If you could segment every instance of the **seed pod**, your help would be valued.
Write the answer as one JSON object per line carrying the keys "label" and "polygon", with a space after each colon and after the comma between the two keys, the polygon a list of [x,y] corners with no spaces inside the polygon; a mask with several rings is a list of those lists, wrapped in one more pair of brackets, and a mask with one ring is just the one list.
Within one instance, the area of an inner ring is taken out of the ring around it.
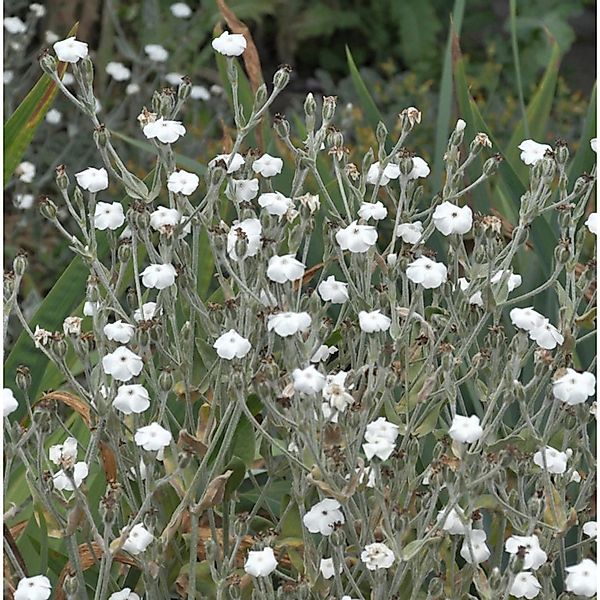
{"label": "seed pod", "polygon": [[164,392],[169,392],[173,387],[173,376],[170,370],[166,369],[160,372],[158,380],[160,389]]}
{"label": "seed pod", "polygon": [[31,376],[29,368],[23,365],[19,365],[16,370],[15,382],[17,386],[20,390],[25,391],[31,386]]}

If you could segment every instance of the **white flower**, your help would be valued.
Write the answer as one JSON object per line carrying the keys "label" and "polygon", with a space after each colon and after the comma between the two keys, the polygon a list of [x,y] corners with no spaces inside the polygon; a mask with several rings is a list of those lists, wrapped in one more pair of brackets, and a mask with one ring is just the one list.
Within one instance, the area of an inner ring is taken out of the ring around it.
{"label": "white flower", "polygon": [[246,48],[247,44],[245,37],[241,34],[231,34],[227,31],[225,31],[217,38],[213,39],[212,46],[216,51],[223,55],[232,57],[233,56],[240,56]]}
{"label": "white flower", "polygon": [[259,180],[255,178],[248,180],[238,180],[232,179],[228,182],[225,193],[230,200],[240,202],[249,202],[258,195],[259,187]]}
{"label": "white flower", "polygon": [[539,327],[544,323],[544,316],[533,309],[533,307],[528,307],[526,308],[514,308],[509,313],[511,321],[514,326],[529,332],[530,331]]}
{"label": "white flower", "polygon": [[598,232],[598,216],[597,212],[593,212],[588,215],[588,217],[585,222],[585,224],[588,228],[590,232],[597,236]]}
{"label": "white flower", "polygon": [[375,227],[367,225],[358,225],[357,221],[353,221],[348,227],[339,230],[335,235],[336,240],[340,246],[342,250],[348,250],[353,253],[358,253],[367,252],[371,246],[375,245],[377,238],[377,232]]}
{"label": "white flower", "polygon": [[6,70],[4,71],[3,72],[3,81],[4,85],[7,85],[11,83],[14,79],[14,72],[11,70]]}
{"label": "white flower", "polygon": [[102,365],[105,373],[113,376],[116,380],[125,382],[130,380],[131,378],[140,374],[143,368],[143,361],[140,357],[124,346],[121,346],[112,353],[108,354],[102,358]]}
{"label": "white flower", "polygon": [[199,178],[196,174],[188,172],[184,170],[178,170],[180,171],[175,171],[168,176],[167,188],[174,193],[180,193],[186,196],[191,195],[197,188],[199,184]]}
{"label": "white flower", "polygon": [[157,62],[165,62],[169,56],[168,51],[162,46],[158,44],[149,44],[144,46],[144,50],[146,54],[152,61]]}
{"label": "white flower", "polygon": [[[258,253],[261,245],[261,240],[262,228],[259,220],[255,218],[250,218],[239,222],[235,221],[228,232],[227,241],[227,251],[230,257],[236,260],[254,256]],[[238,256],[236,248],[237,242],[240,238],[244,239],[246,244],[246,250],[242,256]]]}
{"label": "white flower", "polygon": [[176,2],[170,6],[170,13],[177,18],[189,18],[192,14],[192,10],[186,3],[182,2]]}
{"label": "white flower", "polygon": [[73,466],[77,457],[78,445],[77,440],[73,437],[69,437],[61,444],[54,445],[49,448],[49,460],[56,465],[61,466]]}
{"label": "white flower", "polygon": [[174,72],[170,72],[165,75],[165,79],[169,85],[174,86],[176,87],[180,85],[184,76],[180,73]]}
{"label": "white flower", "polygon": [[40,348],[49,344],[52,338],[52,332],[49,331],[36,325],[33,337],[34,339],[35,347]]}
{"label": "white flower", "polygon": [[57,472],[53,477],[53,482],[54,488],[63,491],[74,491],[73,482],[78,489],[85,478],[86,478],[89,472],[88,465],[84,462],[78,462],[73,467],[72,477],[73,481],[69,478],[63,469]]}
{"label": "white flower", "polygon": [[227,360],[231,360],[234,358],[243,358],[247,355],[251,348],[251,344],[247,339],[243,337],[233,329],[231,329],[223,334],[214,342],[213,346],[216,350],[219,356]]}
{"label": "white flower", "polygon": [[95,206],[94,221],[94,227],[99,230],[104,230],[108,229],[113,231],[122,226],[125,221],[125,217],[122,204],[115,202],[111,203],[99,202]]}
{"label": "white flower", "polygon": [[17,208],[24,210],[31,208],[33,206],[35,199],[32,194],[16,194],[14,197],[14,203]]}
{"label": "white flower", "polygon": [[505,543],[505,549],[507,553],[514,555],[518,553],[520,547],[524,548],[525,552],[523,558],[524,562],[523,567],[524,570],[536,570],[546,563],[547,559],[547,555],[545,551],[541,549],[537,535],[529,536],[512,536],[507,539]]}
{"label": "white flower", "polygon": [[149,393],[145,387],[139,384],[132,384],[128,385],[123,385],[118,388],[116,396],[111,405],[116,409],[127,415],[134,413],[138,414],[142,413],[148,409],[150,405],[150,398]]}
{"label": "white flower", "polygon": [[85,303],[84,301],[83,311],[83,315],[86,316],[93,316],[96,314],[99,307],[99,303],[98,302],[94,302],[86,301]]}
{"label": "white flower", "polygon": [[391,567],[395,560],[395,556],[392,550],[383,543],[373,543],[368,545],[367,545],[361,553],[361,561],[366,565],[367,569],[371,570],[386,569]]}
{"label": "white flower", "polygon": [[413,180],[419,178],[423,178],[427,177],[430,173],[430,168],[426,161],[420,157],[413,157],[413,168],[408,175],[408,180]]}
{"label": "white flower", "polygon": [[423,232],[423,227],[421,221],[416,221],[412,223],[403,223],[399,225],[396,230],[397,235],[406,243],[415,244],[419,242],[422,236]]}
{"label": "white flower", "polygon": [[108,174],[105,168],[96,169],[90,166],[88,169],[75,174],[78,186],[92,193],[96,193],[103,190],[107,189],[109,185]]}
{"label": "white flower", "polygon": [[595,521],[588,521],[583,525],[582,530],[585,535],[591,538],[593,538],[597,537],[597,522]]}
{"label": "white flower", "polygon": [[172,437],[171,432],[167,430],[157,423],[155,421],[149,425],[138,428],[134,436],[135,443],[147,451],[158,451],[166,447],[171,443]]}
{"label": "white flower", "polygon": [[333,375],[327,375],[325,383],[322,392],[323,397],[327,402],[329,407],[334,409],[340,412],[344,412],[346,408],[354,402],[354,399],[350,393],[346,390],[345,382],[348,372],[341,371]]}
{"label": "white flower", "polygon": [[319,569],[324,579],[329,580],[335,575],[336,571],[332,558],[324,558],[320,560],[320,565]]}
{"label": "white flower", "polygon": [[309,362],[318,363],[329,359],[329,357],[338,352],[338,348],[334,346],[321,345],[314,353]]}
{"label": "white flower", "polygon": [[562,334],[550,323],[548,319],[544,319],[540,326],[529,330],[529,337],[541,347],[548,350],[554,349],[558,345],[562,345],[564,338]]}
{"label": "white flower", "polygon": [[27,183],[31,183],[35,176],[36,172],[36,168],[34,164],[28,161],[23,161],[16,167],[15,173],[18,177],[20,181]]}
{"label": "white flower", "polygon": [[391,319],[385,315],[384,316],[379,309],[368,312],[364,311],[359,311],[359,321],[360,327],[363,332],[369,333],[387,331],[390,327],[391,323]]}
{"label": "white flower", "polygon": [[22,34],[27,31],[27,27],[25,23],[17,16],[11,17],[5,17],[3,21],[4,27],[8,33],[15,35]]}
{"label": "white flower", "polygon": [[145,551],[147,547],[151,544],[154,539],[153,535],[140,523],[133,526],[122,548],[125,551],[133,555],[137,555]]}
{"label": "white flower", "polygon": [[473,216],[472,211],[469,206],[458,207],[449,202],[445,201],[436,207],[432,216],[433,222],[436,228],[445,236],[453,234],[457,234],[461,235],[466,233],[472,228]]}
{"label": "white flower", "polygon": [[317,289],[318,293],[323,301],[328,301],[335,304],[341,304],[345,302],[350,298],[347,290],[348,286],[347,282],[337,281],[334,276],[329,276],[328,278],[320,283]]}
{"label": "white flower", "polygon": [[264,177],[271,177],[281,173],[283,166],[283,162],[282,158],[274,157],[266,153],[252,163],[252,168],[255,173],[263,176]]}
{"label": "white flower", "polygon": [[468,533],[471,543],[470,547],[466,535],[460,551],[460,554],[463,559],[470,564],[478,564],[485,561],[489,558],[491,553],[486,543],[486,532],[483,530],[472,530]]}
{"label": "white flower", "polygon": [[147,302],[142,305],[141,309],[139,308],[134,311],[134,319],[139,322],[153,319],[156,316],[160,316],[162,313],[162,309],[158,309],[156,302]]}
{"label": "white flower", "polygon": [[17,410],[18,406],[18,402],[14,396],[13,391],[9,388],[3,388],[2,401],[3,417],[7,417],[13,412]]}
{"label": "white flower", "polygon": [[597,592],[597,563],[590,559],[584,559],[583,561],[574,566],[566,567],[567,575],[565,579],[565,584],[566,590],[580,596],[584,596],[590,598],[594,596]]}
{"label": "white flower", "polygon": [[553,394],[556,399],[564,402],[570,405],[580,404],[586,401],[588,397],[595,395],[596,379],[593,373],[587,372],[579,373],[570,368],[566,368],[566,373],[553,382]]}
{"label": "white flower", "polygon": [[387,208],[379,201],[373,203],[363,202],[358,212],[358,214],[362,219],[367,220],[371,218],[375,220],[380,220],[385,219],[388,213]]}
{"label": "white flower", "polygon": [[407,266],[406,273],[408,279],[414,283],[423,285],[424,288],[428,289],[437,288],[447,280],[447,267],[442,263],[436,262],[425,256],[421,256],[412,262]]}
{"label": "white flower", "polygon": [[597,153],[597,138],[595,137],[590,140],[590,146],[592,150],[596,153]]}
{"label": "white flower", "polygon": [[206,101],[210,99],[210,93],[207,88],[201,85],[192,85],[190,92],[190,97],[193,99]]}
{"label": "white flower", "polygon": [[567,461],[571,454],[571,450],[568,448],[566,452],[562,452],[547,445],[544,450],[541,450],[535,453],[533,457],[533,462],[539,467],[544,468],[544,457],[545,459],[547,469],[550,473],[561,474],[567,470]]}
{"label": "white flower", "polygon": [[483,430],[480,425],[480,418],[474,415],[467,417],[456,414],[453,419],[452,424],[448,432],[451,438],[456,441],[463,443],[472,443],[480,439],[483,434]]}
{"label": "white flower", "polygon": [[344,515],[340,509],[342,507],[336,499],[326,498],[313,506],[303,517],[303,523],[310,533],[321,533],[321,535],[328,536],[333,532],[334,525],[337,523],[345,524],[345,520]]}
{"label": "white flower", "polygon": [[395,449],[395,443],[383,438],[377,438],[372,441],[366,442],[362,444],[362,447],[368,460],[370,460],[376,455],[380,460],[384,461],[388,459]]}
{"label": "white flower", "polygon": [[377,439],[384,439],[394,443],[399,434],[399,426],[390,422],[382,416],[373,421],[367,425],[364,438],[371,443]]}
{"label": "white flower", "polygon": [[286,214],[289,209],[293,206],[292,200],[279,192],[270,192],[261,194],[258,198],[258,204],[267,210],[268,214],[276,216],[282,216]]}
{"label": "white flower", "polygon": [[538,580],[531,572],[524,571],[517,574],[514,579],[510,589],[510,594],[518,598],[524,597],[530,600],[536,597],[542,588]]}
{"label": "white flower", "polygon": [[313,366],[311,365],[303,369],[295,368],[292,374],[294,390],[309,395],[313,395],[322,391],[325,385],[326,378]]}
{"label": "white flower", "polygon": [[522,151],[520,157],[523,162],[527,165],[534,165],[540,160],[544,158],[545,152],[553,150],[548,144],[541,144],[529,139],[522,142],[518,147]]}
{"label": "white flower", "polygon": [[118,592],[113,593],[107,600],[140,600],[139,595],[134,592],[132,592],[130,588],[125,588]]}
{"label": "white flower", "polygon": [[143,128],[143,132],[147,139],[152,139],[156,138],[161,142],[165,144],[170,144],[176,142],[181,137],[185,135],[186,130],[180,121],[166,120],[162,117],[155,121],[147,123]]}
{"label": "white flower", "polygon": [[444,518],[445,509],[439,510],[437,518],[437,525],[442,527],[443,530],[453,535],[464,535],[467,530],[471,531],[471,525],[470,520],[466,519],[464,524],[461,515],[464,517],[464,513],[461,511],[460,514],[456,508],[452,508]]}
{"label": "white flower", "polygon": [[[75,79],[73,75],[69,72],[65,72],[62,80],[65,86],[69,86],[74,84],[75,83]],[[47,43],[52,43],[50,42],[49,42]]]}
{"label": "white flower", "polygon": [[81,59],[88,57],[88,47],[87,43],[76,40],[75,35],[64,40],[54,43],[53,47],[57,57],[60,61],[70,63],[76,63]]}
{"label": "white flower", "polygon": [[133,95],[139,93],[139,92],[141,88],[139,84],[134,82],[129,84],[128,84],[125,90],[126,94],[129,95]]}
{"label": "white flower", "polygon": [[267,325],[268,331],[275,331],[276,334],[282,337],[286,337],[299,332],[304,332],[310,327],[312,320],[310,315],[306,312],[294,313],[296,312],[284,312],[268,316]]}
{"label": "white flower", "polygon": [[158,206],[155,211],[150,214],[150,225],[154,230],[161,231],[166,226],[175,228],[180,223],[182,216],[178,210],[169,208],[162,206]]}
{"label": "white flower", "polygon": [[106,324],[103,329],[104,333],[110,341],[116,341],[126,345],[131,340],[134,334],[135,330],[134,326],[119,320],[115,322]]}
{"label": "white flower", "polygon": [[49,579],[45,576],[41,575],[37,575],[32,577],[26,577],[19,580],[18,584],[13,596],[14,600],[46,600],[50,597],[52,588]]}
{"label": "white flower", "polygon": [[147,267],[141,272],[142,282],[145,287],[150,288],[155,288],[161,290],[173,285],[177,274],[175,268],[169,262],[164,264],[152,264]]}
{"label": "white flower", "polygon": [[268,547],[260,551],[249,551],[244,566],[245,572],[255,577],[265,577],[271,574],[276,568],[278,564],[272,548]]}
{"label": "white flower", "polygon": [[213,167],[219,162],[223,162],[227,165],[227,173],[231,174],[237,171],[241,166],[245,164],[245,160],[241,154],[235,153],[234,155],[228,154],[222,154],[218,155],[210,161],[209,160],[208,167]]}
{"label": "white flower", "polygon": [[282,284],[288,281],[295,281],[300,279],[303,277],[305,270],[305,265],[296,259],[292,254],[280,256],[274,256],[269,259],[266,275],[270,280]]}
{"label": "white flower", "polygon": [[375,162],[370,167],[367,173],[366,182],[372,185],[376,185],[378,181],[380,186],[385,186],[392,179],[397,179],[400,175],[400,169],[398,164],[388,163],[381,174],[380,162]]}
{"label": "white flower", "polygon": [[56,109],[53,108],[48,111],[45,118],[46,122],[47,122],[54,125],[59,124],[62,120],[62,113]]}
{"label": "white flower", "polygon": [[459,118],[456,123],[455,127],[455,131],[459,133],[463,132],[466,126],[466,122],[462,119]]}
{"label": "white flower", "polygon": [[131,70],[124,65],[124,64],[120,62],[111,61],[107,63],[107,64],[105,69],[108,75],[117,81],[125,81],[130,79],[131,75]]}

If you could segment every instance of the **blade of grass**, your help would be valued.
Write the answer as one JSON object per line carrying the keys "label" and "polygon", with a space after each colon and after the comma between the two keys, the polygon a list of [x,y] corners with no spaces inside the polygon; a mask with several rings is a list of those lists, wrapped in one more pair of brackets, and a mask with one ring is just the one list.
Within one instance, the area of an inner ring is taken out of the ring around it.
{"label": "blade of grass", "polygon": [[524,132],[526,138],[530,138],[529,130],[529,126],[527,113],[525,107],[521,70],[516,27],[516,0],[510,0],[509,7],[509,21],[511,36],[511,44],[517,84],[517,89],[519,101],[519,104],[522,116],[522,121]]}
{"label": "blade of grass", "polygon": [[[453,97],[452,62],[452,34],[450,29],[445,52],[440,89],[436,122],[436,135],[434,151],[432,182],[435,190],[442,186],[442,176],[444,167],[443,158],[446,148],[450,127],[451,112]],[[466,0],[455,0],[451,19],[458,36],[460,34],[465,7]]]}
{"label": "blade of grass", "polygon": [[[57,85],[48,75],[44,73],[5,124],[3,133],[4,137],[3,149],[4,153],[4,167],[3,172],[4,186],[6,186],[25,153],[32,140],[36,130],[50,108],[58,91]],[[67,63],[58,62],[57,68],[59,77],[63,76],[67,68]],[[79,23],[75,23],[66,37],[75,36]]]}

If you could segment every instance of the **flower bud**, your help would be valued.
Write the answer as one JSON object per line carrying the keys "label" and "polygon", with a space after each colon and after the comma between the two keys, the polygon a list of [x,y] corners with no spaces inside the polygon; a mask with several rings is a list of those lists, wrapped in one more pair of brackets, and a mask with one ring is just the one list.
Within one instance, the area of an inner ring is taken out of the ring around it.
{"label": "flower bud", "polygon": [[56,176],[55,180],[58,188],[61,190],[66,190],[69,185],[69,179],[66,173],[66,169],[64,165],[58,165],[56,168]]}
{"label": "flower bud", "polygon": [[100,147],[105,147],[110,139],[110,131],[106,128],[104,124],[100,124],[94,131],[93,137],[96,144]]}
{"label": "flower bud", "polygon": [[258,88],[255,94],[254,103],[255,108],[257,109],[263,106],[266,101],[268,96],[266,84],[262,83]]}
{"label": "flower bud", "polygon": [[94,76],[94,67],[91,58],[87,55],[80,63],[81,67],[81,71],[83,76],[84,81],[90,89],[92,88]]}
{"label": "flower bud", "polygon": [[211,168],[209,172],[210,180],[210,186],[215,187],[219,186],[223,180],[226,172],[224,168],[219,164],[215,164],[215,166]]}
{"label": "flower bud", "polygon": [[55,204],[48,198],[44,196],[40,198],[39,206],[40,212],[43,216],[49,220],[55,220],[57,213],[57,208]]}
{"label": "flower bud", "polygon": [[387,127],[385,125],[382,121],[379,121],[377,125],[376,132],[376,138],[380,146],[384,145],[386,137],[387,137],[388,133]]}
{"label": "flower bud", "polygon": [[555,159],[557,164],[564,165],[568,161],[569,157],[569,150],[567,145],[565,141],[561,140],[557,140],[555,144]]}
{"label": "flower bud", "polygon": [[414,167],[414,163],[412,157],[408,156],[404,156],[404,157],[400,159],[399,163],[400,171],[404,176],[408,176],[412,171]]}
{"label": "flower bud", "polygon": [[32,381],[30,372],[29,368],[23,365],[19,365],[16,370],[15,381],[17,386],[20,390],[25,391],[30,387]]}
{"label": "flower bud", "polygon": [[121,243],[118,248],[117,253],[119,261],[123,263],[127,263],[131,257],[131,245],[128,243]]}
{"label": "flower bud", "polygon": [[187,76],[182,77],[182,82],[179,86],[177,92],[178,100],[182,102],[186,100],[189,96],[191,92],[192,86],[192,80]]}
{"label": "flower bud", "polygon": [[312,93],[310,91],[306,97],[304,104],[304,111],[306,116],[314,116],[316,109],[316,102]]}
{"label": "flower bud", "polygon": [[330,536],[330,541],[333,546],[343,546],[345,543],[345,534],[343,530],[339,528],[334,528]]}
{"label": "flower bud", "polygon": [[39,63],[42,70],[47,74],[51,76],[56,72],[57,68],[57,62],[54,56],[50,55],[46,50],[39,58]]}
{"label": "flower bud", "polygon": [[67,574],[64,580],[63,585],[63,589],[68,599],[69,598],[76,598],[79,587],[78,581],[76,575],[70,576],[72,575]]}
{"label": "flower bud", "polygon": [[323,101],[322,116],[323,124],[327,124],[334,118],[336,108],[337,100],[337,96],[324,96]]}
{"label": "flower bud", "polygon": [[498,567],[494,567],[492,570],[488,579],[491,591],[495,592],[499,591],[502,578],[500,569]]}
{"label": "flower bud", "polygon": [[68,350],[68,345],[63,336],[61,336],[53,340],[52,345],[52,350],[58,357],[63,358],[65,357]]}
{"label": "flower bud", "polygon": [[489,177],[493,175],[497,172],[499,165],[503,160],[501,155],[497,154],[490,158],[484,163],[483,170],[483,174]]}
{"label": "flower bud", "polygon": [[331,128],[328,133],[327,138],[327,145],[331,148],[342,148],[344,144],[344,138],[342,133],[338,130],[334,128]]}
{"label": "flower bud", "polygon": [[550,157],[546,156],[541,160],[542,166],[542,172],[543,176],[551,180],[553,178],[556,171],[556,163],[554,159]]}
{"label": "flower bud", "polygon": [[512,559],[509,564],[509,568],[511,572],[515,574],[519,573],[523,570],[524,562],[525,549],[519,549]]}
{"label": "flower bud", "polygon": [[160,374],[158,380],[159,385],[160,389],[164,392],[169,392],[173,387],[173,376],[170,369],[164,369]]}
{"label": "flower bud", "polygon": [[278,113],[274,117],[273,122],[273,126],[278,136],[282,138],[285,138],[289,137],[290,127],[289,123],[285,117]]}
{"label": "flower bud", "polygon": [[290,75],[292,68],[288,65],[282,65],[275,73],[273,77],[273,85],[276,90],[280,90],[284,88],[288,84],[290,79]]}
{"label": "flower bud", "polygon": [[567,264],[571,256],[569,245],[567,240],[561,240],[554,250],[554,257],[558,264]]}
{"label": "flower bud", "polygon": [[428,593],[432,598],[436,598],[440,597],[443,593],[443,581],[439,578],[435,577],[430,580],[428,588]]}
{"label": "flower bud", "polygon": [[15,257],[13,261],[13,270],[15,274],[19,277],[23,276],[27,268],[28,264],[27,253],[20,251]]}

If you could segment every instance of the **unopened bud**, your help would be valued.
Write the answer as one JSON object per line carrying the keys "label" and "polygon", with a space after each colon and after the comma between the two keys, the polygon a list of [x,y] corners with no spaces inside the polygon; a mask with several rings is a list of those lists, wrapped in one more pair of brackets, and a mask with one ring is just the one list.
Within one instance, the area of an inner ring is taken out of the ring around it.
{"label": "unopened bud", "polygon": [[117,253],[119,261],[123,263],[127,263],[131,257],[131,245],[128,243],[121,243],[118,248]]}
{"label": "unopened bud", "polygon": [[24,252],[19,252],[15,257],[13,261],[13,268],[14,272],[18,277],[22,277],[27,269],[28,263],[27,254]]}
{"label": "unopened bud", "polygon": [[57,186],[60,190],[66,190],[69,185],[69,179],[67,175],[65,165],[58,165],[55,170],[56,174],[56,178],[55,179]]}
{"label": "unopened bud", "polygon": [[316,109],[316,102],[312,93],[308,93],[305,100],[304,105],[304,111],[306,116],[314,116]]}
{"label": "unopened bud", "polygon": [[91,58],[88,56],[81,61],[81,69],[85,83],[91,88],[93,84],[94,74],[94,67]]}
{"label": "unopened bud", "polygon": [[290,78],[291,68],[289,65],[282,65],[275,73],[273,77],[273,84],[276,89],[279,90],[283,89],[289,82]]}
{"label": "unopened bud", "polygon": [[20,390],[25,391],[31,386],[31,376],[29,368],[23,365],[19,365],[16,370],[15,381],[17,386]]}
{"label": "unopened bud", "polygon": [[561,140],[557,140],[555,144],[555,159],[558,164],[563,165],[568,161],[569,157],[569,150],[567,145],[565,141]]}
{"label": "unopened bud", "polygon": [[263,106],[266,101],[268,96],[266,84],[262,83],[258,88],[255,95],[254,101],[254,105],[257,109]]}
{"label": "unopened bud", "polygon": [[106,128],[104,124],[100,124],[95,130],[93,135],[95,143],[100,147],[105,147],[110,139],[110,132]]}
{"label": "unopened bud", "polygon": [[192,86],[192,80],[187,76],[182,77],[182,82],[179,86],[177,91],[178,99],[181,101],[185,101],[189,96],[191,92]]}
{"label": "unopened bud", "polygon": [[39,202],[40,212],[44,217],[50,220],[55,220],[57,215],[57,207],[50,199],[46,197],[42,197]]}
{"label": "unopened bud", "polygon": [[160,389],[164,392],[169,392],[173,387],[173,376],[170,370],[166,369],[160,373],[158,381]]}
{"label": "unopened bud", "polygon": [[337,96],[325,96],[323,98],[322,119],[324,124],[328,124],[334,117],[336,108],[337,100]]}
{"label": "unopened bud", "polygon": [[55,58],[46,51],[41,56],[39,59],[39,63],[42,70],[47,74],[52,76],[56,72],[57,68],[57,62]]}
{"label": "unopened bud", "polygon": [[542,172],[543,176],[549,179],[553,178],[556,171],[556,162],[552,157],[546,156],[540,161],[542,164]]}
{"label": "unopened bud", "polygon": [[483,174],[489,177],[493,175],[497,172],[499,165],[503,160],[501,155],[497,154],[485,161],[483,168]]}
{"label": "unopened bud", "polygon": [[273,125],[276,132],[279,137],[284,138],[289,137],[290,130],[290,126],[288,121],[284,116],[280,114],[276,114],[273,121]]}
{"label": "unopened bud", "polygon": [[68,344],[61,335],[60,337],[53,340],[52,345],[52,349],[58,357],[63,358],[66,354],[68,350]]}
{"label": "unopened bud", "polygon": [[383,122],[379,121],[377,125],[376,132],[376,136],[377,140],[380,145],[383,145],[388,134],[388,132],[387,128]]}

